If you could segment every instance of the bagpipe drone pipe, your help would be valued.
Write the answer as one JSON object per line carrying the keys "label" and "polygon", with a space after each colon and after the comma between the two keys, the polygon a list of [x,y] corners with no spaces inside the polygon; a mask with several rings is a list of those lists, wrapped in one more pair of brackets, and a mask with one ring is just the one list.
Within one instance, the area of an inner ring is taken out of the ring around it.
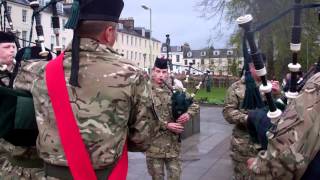
{"label": "bagpipe drone pipe", "polygon": [[[260,92],[266,96],[268,107],[268,114],[266,110],[259,107],[251,107],[248,114],[247,123],[250,136],[262,145],[262,150],[267,148],[268,139],[273,138],[276,133],[276,129],[277,125],[276,121],[280,119],[281,113],[280,109],[278,108],[279,102],[273,100],[271,94],[272,86],[267,82],[266,77],[267,72],[260,53],[255,43],[254,33],[261,30],[282,17],[293,11],[294,15],[290,48],[292,52],[292,62],[287,66],[291,72],[290,90],[279,100],[293,99],[298,96],[298,91],[302,89],[302,87],[307,79],[306,76],[304,82],[299,83],[297,87],[297,74],[300,70],[301,66],[298,62],[298,53],[301,48],[301,21],[300,23],[302,9],[313,8],[320,7],[320,3],[301,4],[301,0],[295,0],[293,6],[287,9],[270,20],[254,28],[252,26],[253,17],[250,15],[240,16],[237,20],[238,25],[244,29],[244,44],[248,43],[250,48],[250,54],[254,64],[257,75],[261,77],[262,84],[260,87]],[[283,110],[286,104],[281,101],[280,106],[282,102]],[[309,76],[313,72],[317,72],[315,67],[315,70],[310,72]]]}

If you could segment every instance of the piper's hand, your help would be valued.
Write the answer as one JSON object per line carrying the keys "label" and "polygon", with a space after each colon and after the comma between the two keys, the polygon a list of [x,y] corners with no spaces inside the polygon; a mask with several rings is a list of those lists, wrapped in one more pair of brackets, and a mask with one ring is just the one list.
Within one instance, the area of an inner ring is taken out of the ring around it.
{"label": "piper's hand", "polygon": [[177,134],[179,134],[183,132],[184,128],[180,123],[168,123],[167,125],[167,129],[168,129],[173,132]]}
{"label": "piper's hand", "polygon": [[272,92],[275,94],[280,94],[281,91],[279,81],[271,81],[272,87]]}
{"label": "piper's hand", "polygon": [[178,123],[183,124],[184,124],[190,120],[190,115],[187,113],[185,113],[181,115],[177,120]]}
{"label": "piper's hand", "polygon": [[249,158],[247,161],[247,168],[250,170],[254,169],[253,168],[253,164],[256,158]]}

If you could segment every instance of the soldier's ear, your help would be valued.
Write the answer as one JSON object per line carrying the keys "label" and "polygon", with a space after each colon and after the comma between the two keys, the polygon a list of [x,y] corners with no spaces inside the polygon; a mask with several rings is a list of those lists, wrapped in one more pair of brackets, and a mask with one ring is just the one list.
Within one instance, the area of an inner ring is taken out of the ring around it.
{"label": "soldier's ear", "polygon": [[112,42],[114,37],[113,38],[114,34],[115,28],[111,26],[107,26],[105,29],[104,34],[105,37],[104,37],[107,42],[110,43]]}

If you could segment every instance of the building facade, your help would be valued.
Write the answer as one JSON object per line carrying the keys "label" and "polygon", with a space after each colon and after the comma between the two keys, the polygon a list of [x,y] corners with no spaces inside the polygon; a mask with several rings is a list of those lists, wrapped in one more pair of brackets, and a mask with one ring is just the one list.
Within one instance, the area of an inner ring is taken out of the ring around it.
{"label": "building facade", "polygon": [[131,60],[133,62],[138,66],[142,68],[146,69],[153,66],[155,58],[160,56],[161,42],[153,38],[150,39],[150,31],[142,27],[134,27],[134,18],[127,18],[125,19],[120,19],[119,23],[117,40],[114,46],[115,50],[123,55],[125,59]]}
{"label": "building facade", "polygon": [[162,44],[161,51],[161,56],[166,58],[169,53],[169,59],[172,59],[173,69],[174,73],[187,73],[190,63],[194,69],[190,69],[192,74],[200,74],[206,70],[210,70],[214,75],[219,76],[234,76],[238,74],[242,67],[243,63],[243,57],[234,49],[222,49],[206,48],[199,50],[192,50],[189,45],[190,44],[185,43],[184,45],[180,46],[170,46],[169,52],[167,52],[168,47],[164,44]]}
{"label": "building facade", "polygon": [[[33,11],[29,5],[29,1],[25,0],[7,0],[8,8],[8,12],[11,16],[13,24],[13,28],[17,31],[20,39],[20,44],[22,48],[30,44],[26,41],[22,41],[22,39],[29,40],[29,38],[31,31],[32,17]],[[45,45],[47,48],[53,50],[56,45],[56,40],[55,35],[53,31],[51,19],[52,14],[49,6],[47,9],[40,13],[41,25],[42,23],[44,33]],[[65,29],[63,25],[67,22],[68,16],[65,11],[63,3],[59,2],[57,4],[57,10],[59,15],[60,25],[60,34],[59,39],[60,45],[63,49],[71,42],[73,35],[73,31]],[[35,27],[35,20],[34,22],[32,32],[32,37],[31,41],[34,42],[37,38]],[[42,7],[46,5],[50,0],[40,0],[39,2]]]}

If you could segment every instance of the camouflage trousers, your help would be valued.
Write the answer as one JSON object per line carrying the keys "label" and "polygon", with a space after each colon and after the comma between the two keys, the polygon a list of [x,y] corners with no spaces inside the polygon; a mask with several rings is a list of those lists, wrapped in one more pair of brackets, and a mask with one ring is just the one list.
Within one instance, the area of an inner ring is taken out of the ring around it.
{"label": "camouflage trousers", "polygon": [[0,169],[0,180],[40,180],[41,178],[40,174],[43,173],[43,169],[39,168],[27,168],[20,166],[14,165],[7,159],[4,160],[3,156],[1,159],[2,165],[2,166]]}
{"label": "camouflage trousers", "polygon": [[250,138],[248,134],[237,133],[232,136],[231,141],[231,157],[234,169],[233,179],[238,180],[252,180],[251,176],[252,172],[247,168],[247,161],[249,158],[256,157],[259,151],[258,152],[258,147],[250,141]]}
{"label": "camouflage trousers", "polygon": [[149,157],[147,156],[146,160],[148,171],[148,172],[152,177],[153,180],[164,180],[165,173],[164,170],[164,165],[166,168],[168,180],[180,180],[181,172],[181,162],[179,158],[180,157],[172,158],[157,158]]}
{"label": "camouflage trousers", "polygon": [[[43,162],[39,159],[29,159],[26,157],[35,157],[32,155],[36,154],[36,149],[34,148],[22,148],[14,146],[3,139],[0,139],[0,180],[38,180],[38,174],[42,172],[42,164]],[[12,154],[18,155],[22,155],[16,158],[12,158]],[[31,156],[22,156],[27,154]],[[28,162],[25,161],[28,160]]]}

